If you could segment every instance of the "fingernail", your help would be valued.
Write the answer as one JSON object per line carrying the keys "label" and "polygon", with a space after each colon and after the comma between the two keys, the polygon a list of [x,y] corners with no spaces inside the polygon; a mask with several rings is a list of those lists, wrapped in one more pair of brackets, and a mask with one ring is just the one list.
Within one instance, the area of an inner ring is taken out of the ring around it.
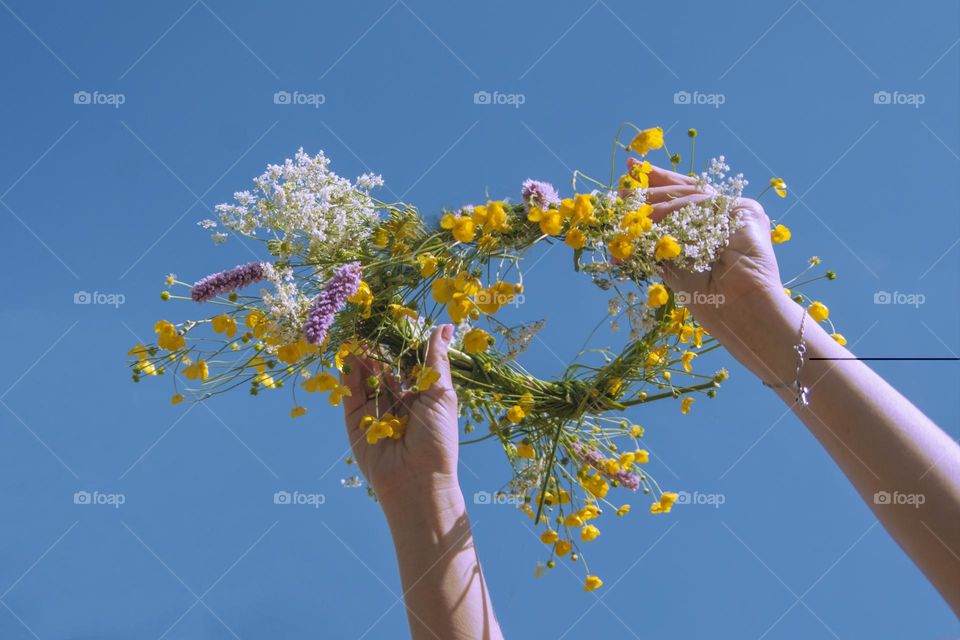
{"label": "fingernail", "polygon": [[453,336],[454,329],[452,325],[448,324],[444,324],[441,329],[441,335],[445,342],[450,342]]}

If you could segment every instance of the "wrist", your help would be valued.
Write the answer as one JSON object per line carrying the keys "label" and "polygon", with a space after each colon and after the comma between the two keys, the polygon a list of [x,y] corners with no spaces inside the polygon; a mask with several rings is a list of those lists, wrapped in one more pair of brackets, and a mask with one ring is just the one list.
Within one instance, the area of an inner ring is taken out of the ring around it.
{"label": "wrist", "polygon": [[391,526],[408,521],[431,522],[442,522],[451,516],[458,517],[465,512],[465,501],[457,478],[439,474],[432,474],[424,478],[412,478],[400,483],[395,483],[388,487],[377,489],[377,497]]}

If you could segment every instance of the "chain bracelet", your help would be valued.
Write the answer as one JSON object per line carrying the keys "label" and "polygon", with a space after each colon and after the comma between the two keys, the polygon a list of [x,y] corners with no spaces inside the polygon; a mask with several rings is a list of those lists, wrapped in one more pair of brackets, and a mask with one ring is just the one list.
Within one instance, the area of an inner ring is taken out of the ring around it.
{"label": "chain bracelet", "polygon": [[[797,404],[805,407],[809,405],[809,395],[810,389],[802,384],[801,377],[801,372],[804,365],[807,346],[805,339],[805,326],[807,315],[806,309],[804,307],[799,330],[799,339],[797,344],[793,348],[797,356],[795,371],[795,378],[792,386],[795,390]],[[774,388],[787,386],[782,384],[771,384],[764,381],[763,385]]]}

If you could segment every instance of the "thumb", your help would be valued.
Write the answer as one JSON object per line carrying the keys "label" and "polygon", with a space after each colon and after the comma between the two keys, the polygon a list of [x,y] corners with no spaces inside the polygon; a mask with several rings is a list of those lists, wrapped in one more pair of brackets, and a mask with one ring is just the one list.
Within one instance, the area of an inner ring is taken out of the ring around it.
{"label": "thumb", "polygon": [[449,391],[453,389],[450,365],[448,357],[448,350],[453,337],[454,327],[448,323],[434,328],[430,336],[425,359],[426,364],[438,372],[440,376],[439,381],[434,385],[441,391]]}

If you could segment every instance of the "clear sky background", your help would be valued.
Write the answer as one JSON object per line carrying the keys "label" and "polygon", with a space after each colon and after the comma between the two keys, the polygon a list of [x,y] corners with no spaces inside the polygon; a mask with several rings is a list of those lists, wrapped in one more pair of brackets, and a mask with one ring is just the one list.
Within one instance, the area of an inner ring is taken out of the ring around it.
{"label": "clear sky background", "polygon": [[[566,189],[573,169],[607,176],[612,137],[621,120],[669,128],[668,145],[686,154],[686,128],[698,127],[700,161],[721,153],[759,189],[772,174],[784,176],[792,191],[785,201],[765,199],[769,214],[791,226],[795,239],[778,251],[786,275],[816,254],[841,277],[813,288],[859,356],[955,356],[960,350],[960,229],[956,189],[960,159],[960,11],[953,1],[842,3],[812,0],[760,2],[429,2],[421,0],[350,2],[183,0],[155,3],[0,0],[0,140],[0,260],[4,275],[0,391],[0,638],[398,638],[408,633],[390,539],[378,507],[360,492],[340,487],[346,443],[339,412],[315,401],[308,418],[292,422],[286,393],[218,398],[206,405],[169,407],[170,380],[129,381],[124,354],[162,317],[179,321],[198,310],[158,299],[167,272],[189,281],[252,258],[235,240],[215,249],[195,223],[263,170],[297,151],[325,149],[342,175],[380,171],[393,193],[431,213],[493,196],[518,198],[522,179],[538,176]],[[642,499],[634,515],[608,523],[589,560],[607,586],[585,595],[580,568],[563,563],[541,580],[532,575],[543,550],[525,518],[508,506],[474,505],[473,492],[498,490],[509,474],[502,452],[491,443],[464,448],[461,475],[480,552],[504,632],[515,638],[956,638],[960,627],[948,608],[882,528],[803,426],[759,382],[721,353],[698,365],[730,368],[733,377],[713,402],[702,398],[685,418],[669,400],[634,410],[629,417],[646,426],[655,477],[668,488],[724,497],[722,506],[680,506],[669,517],[647,517]],[[527,275],[527,301],[511,317],[550,320],[524,361],[536,373],[555,376],[605,310],[604,297],[570,272],[567,251],[549,252]],[[960,421],[960,364],[953,362],[877,363],[878,370],[956,438]],[[320,508],[273,504],[276,490],[324,494]],[[122,506],[74,504],[77,491],[123,496]],[[74,304],[77,292],[122,295],[123,305],[97,304]],[[477,91],[522,95],[522,105],[476,103]],[[923,304],[875,304],[877,292],[923,295]],[[275,104],[274,93],[286,91],[297,104]]]}

